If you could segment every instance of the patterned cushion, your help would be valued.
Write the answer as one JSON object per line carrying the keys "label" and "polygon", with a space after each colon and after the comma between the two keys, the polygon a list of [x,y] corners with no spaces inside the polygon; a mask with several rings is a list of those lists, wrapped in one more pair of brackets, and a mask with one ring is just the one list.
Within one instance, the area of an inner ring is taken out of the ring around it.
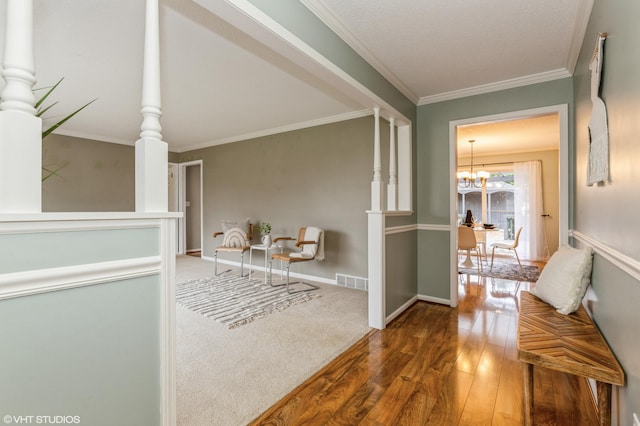
{"label": "patterned cushion", "polygon": [[240,228],[234,227],[225,231],[222,245],[225,247],[234,248],[240,248],[248,245],[247,233]]}

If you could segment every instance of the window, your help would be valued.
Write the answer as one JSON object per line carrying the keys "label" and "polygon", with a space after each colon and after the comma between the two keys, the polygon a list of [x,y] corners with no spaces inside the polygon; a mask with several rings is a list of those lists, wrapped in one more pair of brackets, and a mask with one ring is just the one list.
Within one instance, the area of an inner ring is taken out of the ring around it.
{"label": "window", "polygon": [[513,167],[503,167],[500,169],[490,170],[490,177],[488,178],[486,187],[480,188],[464,188],[458,187],[458,211],[459,223],[463,222],[466,215],[466,210],[471,210],[474,219],[478,222],[494,224],[496,228],[505,230],[504,239],[513,239],[514,233],[514,182]]}

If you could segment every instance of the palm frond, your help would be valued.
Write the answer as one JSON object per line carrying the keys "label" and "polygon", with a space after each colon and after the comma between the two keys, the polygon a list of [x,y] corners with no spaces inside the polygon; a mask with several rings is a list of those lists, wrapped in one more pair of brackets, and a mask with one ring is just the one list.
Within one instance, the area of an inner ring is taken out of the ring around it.
{"label": "palm frond", "polygon": [[42,132],[42,139],[43,139],[54,131],[63,124],[70,119],[89,105],[97,100],[98,99],[93,99],[93,100],[82,106],[70,114],[50,127],[46,130]]}
{"label": "palm frond", "polygon": [[[64,77],[62,77],[56,84],[48,88],[49,90],[38,100],[34,106],[38,111],[42,104],[53,91],[57,88],[59,84],[63,81]],[[39,118],[40,117],[42,113],[42,112],[37,111],[39,112],[36,114]],[[35,89],[34,91],[41,90],[39,89]],[[49,109],[51,107],[49,107],[45,109]],[[42,88],[45,89],[47,88]]]}

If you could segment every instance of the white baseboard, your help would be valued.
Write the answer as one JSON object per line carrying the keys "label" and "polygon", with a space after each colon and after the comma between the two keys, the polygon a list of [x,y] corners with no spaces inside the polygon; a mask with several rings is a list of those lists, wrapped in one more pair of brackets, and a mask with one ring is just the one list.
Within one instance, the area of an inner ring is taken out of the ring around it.
{"label": "white baseboard", "polygon": [[385,325],[389,324],[392,321],[401,314],[405,311],[418,300],[418,296],[414,296],[395,311],[385,319]]}
{"label": "white baseboard", "polygon": [[[326,284],[337,285],[335,279],[327,278],[292,272],[290,270],[290,277],[298,279],[312,281]],[[218,263],[234,266],[240,268],[241,264],[240,262],[223,259],[218,259]],[[254,270],[264,272],[267,268],[260,266],[255,265],[251,268]],[[201,259],[213,262],[215,258],[208,256],[202,256]],[[280,269],[273,267],[273,273],[279,275]],[[244,266],[248,271],[249,265],[245,262]]]}
{"label": "white baseboard", "polygon": [[450,299],[446,299],[438,298],[430,296],[423,295],[419,295],[417,296],[418,300],[441,304],[450,306],[451,305],[451,301]]}

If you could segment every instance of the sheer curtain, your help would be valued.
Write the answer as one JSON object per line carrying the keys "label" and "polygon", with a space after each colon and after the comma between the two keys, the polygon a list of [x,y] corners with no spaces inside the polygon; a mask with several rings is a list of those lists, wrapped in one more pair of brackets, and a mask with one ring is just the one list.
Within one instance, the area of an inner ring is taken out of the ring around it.
{"label": "sheer curtain", "polygon": [[542,182],[541,172],[542,166],[540,161],[514,162],[514,184],[515,188],[514,195],[515,219],[515,232],[523,226],[517,251],[521,258],[531,260],[545,260],[543,219]]}

